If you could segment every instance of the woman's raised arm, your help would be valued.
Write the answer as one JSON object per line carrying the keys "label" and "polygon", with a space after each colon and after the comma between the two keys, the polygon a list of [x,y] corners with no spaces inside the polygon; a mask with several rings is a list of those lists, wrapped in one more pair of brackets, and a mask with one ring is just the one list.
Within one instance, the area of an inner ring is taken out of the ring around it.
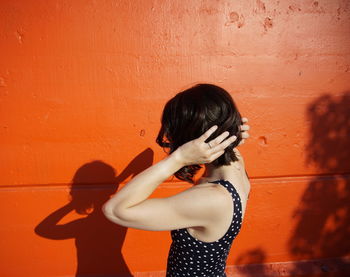
{"label": "woman's raised arm", "polygon": [[[235,136],[228,137],[229,133],[225,132],[220,135],[208,143],[204,142],[217,128],[217,126],[213,126],[200,137],[184,144],[166,158],[137,175],[109,200],[103,205],[103,211],[107,218],[116,223],[125,226],[142,229],[149,228],[155,230],[173,227],[168,225],[164,226],[164,221],[159,221],[160,218],[169,218],[174,217],[181,221],[182,217],[185,225],[188,224],[181,208],[181,201],[189,195],[186,194],[157,200],[151,199],[147,199],[158,186],[160,184],[184,166],[194,164],[200,164],[209,163],[216,159],[224,153],[224,149],[236,140]],[[159,222],[159,225],[145,227],[151,222]],[[195,212],[190,218],[198,216]],[[195,207],[190,206],[194,212],[195,208]],[[198,190],[194,191],[198,194]],[[187,213],[190,210],[186,209]],[[194,201],[190,201],[189,204]]]}

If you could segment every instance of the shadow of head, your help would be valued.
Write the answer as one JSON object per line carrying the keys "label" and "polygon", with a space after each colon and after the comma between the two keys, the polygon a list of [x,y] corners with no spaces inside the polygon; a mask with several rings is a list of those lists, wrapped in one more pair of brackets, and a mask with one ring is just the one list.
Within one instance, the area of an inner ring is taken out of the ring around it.
{"label": "shadow of head", "polygon": [[[71,202],[75,203],[75,211],[80,214],[90,214],[95,208],[100,207],[110,198],[110,196],[116,192],[118,188],[116,173],[113,167],[99,160],[95,160],[80,167],[76,172],[72,180],[70,192]],[[99,183],[99,187],[95,185]],[[111,184],[115,184],[115,186],[111,186]]]}
{"label": "shadow of head", "polygon": [[148,167],[152,165],[153,159],[153,152],[149,147],[133,159],[127,167],[118,175],[117,174],[113,167],[100,160],[96,160],[85,164],[78,169],[73,177],[70,192],[71,203],[74,203],[75,211],[80,214],[89,214],[100,209],[101,207],[118,189],[119,184],[129,177],[133,177]]}

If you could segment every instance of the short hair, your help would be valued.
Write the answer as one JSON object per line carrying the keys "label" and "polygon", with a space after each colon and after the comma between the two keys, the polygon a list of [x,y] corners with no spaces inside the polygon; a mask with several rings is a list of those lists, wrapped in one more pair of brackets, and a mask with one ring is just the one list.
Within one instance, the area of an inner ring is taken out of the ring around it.
{"label": "short hair", "polygon": [[[241,116],[230,94],[222,88],[212,84],[198,84],[179,93],[167,102],[164,108],[161,120],[161,127],[155,142],[165,149],[167,149],[169,154],[173,152],[180,146],[189,141],[199,137],[212,126],[217,125],[217,130],[205,141],[208,142],[225,131],[229,132],[231,136],[234,135],[238,138],[225,149],[225,153],[211,163],[217,167],[224,165],[228,165],[233,161],[239,161],[233,150],[240,142],[242,138],[240,128],[242,123]],[[193,178],[201,166],[199,165],[189,165],[182,168],[174,174],[178,179],[193,183]]]}

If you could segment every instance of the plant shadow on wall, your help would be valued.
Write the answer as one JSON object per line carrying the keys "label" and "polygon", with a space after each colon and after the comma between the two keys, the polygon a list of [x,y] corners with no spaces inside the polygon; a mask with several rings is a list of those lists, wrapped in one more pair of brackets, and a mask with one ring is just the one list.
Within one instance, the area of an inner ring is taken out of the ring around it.
{"label": "plant shadow on wall", "polygon": [[[303,194],[293,215],[295,226],[288,241],[288,250],[295,263],[286,266],[284,274],[291,276],[321,276],[338,277],[350,276],[350,267],[349,260],[340,258],[350,255],[350,242],[349,238],[350,230],[350,136],[350,90],[339,96],[324,95],[316,99],[308,106],[306,115],[309,126],[309,138],[305,148],[307,165],[313,164],[321,174],[312,178]],[[241,276],[272,276],[275,269],[279,275],[281,268],[274,269],[264,265],[267,255],[262,248],[257,247],[242,254],[236,259],[237,269]],[[301,262],[304,260],[319,260],[314,262]]]}
{"label": "plant shadow on wall", "polygon": [[241,255],[237,258],[235,262],[237,265],[236,267],[238,272],[240,276],[257,276],[261,277],[265,276],[269,276],[265,266],[264,263],[266,258],[266,254],[264,250],[262,248],[258,247],[257,248],[251,249]]}
{"label": "plant shadow on wall", "polygon": [[[148,148],[133,159],[133,161],[117,176],[113,167],[101,161],[97,160],[83,165],[76,172],[73,178],[70,191],[70,195],[71,201],[62,207],[52,213],[36,226],[35,233],[42,237],[55,240],[74,239],[77,251],[77,265],[76,276],[109,276],[128,277],[132,276],[126,264],[122,255],[121,250],[126,234],[127,228],[115,224],[106,219],[102,211],[102,206],[117,190],[120,183],[130,176],[134,176],[153,164],[153,151]],[[59,221],[73,211],[85,217],[63,224],[59,224]]]}
{"label": "plant shadow on wall", "polygon": [[[328,176],[315,176],[308,185],[302,196],[298,207],[295,211],[294,216],[296,223],[294,231],[289,241],[289,251],[297,260],[310,259],[318,259],[336,257],[343,257],[350,254],[350,242],[349,238],[350,226],[350,161],[350,92],[345,92],[341,96],[323,95],[310,104],[307,111],[307,118],[310,123],[309,138],[306,148],[306,163],[315,165],[322,174],[328,174]],[[337,266],[340,271],[347,267],[346,262],[339,259]],[[322,271],[331,273],[335,270],[326,264],[322,266]],[[296,276],[301,271],[296,267],[293,272]]]}

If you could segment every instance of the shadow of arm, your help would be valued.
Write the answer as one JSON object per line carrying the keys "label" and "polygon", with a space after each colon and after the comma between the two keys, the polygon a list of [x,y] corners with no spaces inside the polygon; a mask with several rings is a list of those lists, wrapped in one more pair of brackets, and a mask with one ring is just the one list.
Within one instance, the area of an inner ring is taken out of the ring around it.
{"label": "shadow of arm", "polygon": [[77,227],[78,220],[73,221],[65,224],[57,224],[60,220],[74,209],[72,201],[54,212],[48,216],[36,226],[34,230],[37,235],[47,238],[56,240],[67,239],[75,237],[75,231]]}

